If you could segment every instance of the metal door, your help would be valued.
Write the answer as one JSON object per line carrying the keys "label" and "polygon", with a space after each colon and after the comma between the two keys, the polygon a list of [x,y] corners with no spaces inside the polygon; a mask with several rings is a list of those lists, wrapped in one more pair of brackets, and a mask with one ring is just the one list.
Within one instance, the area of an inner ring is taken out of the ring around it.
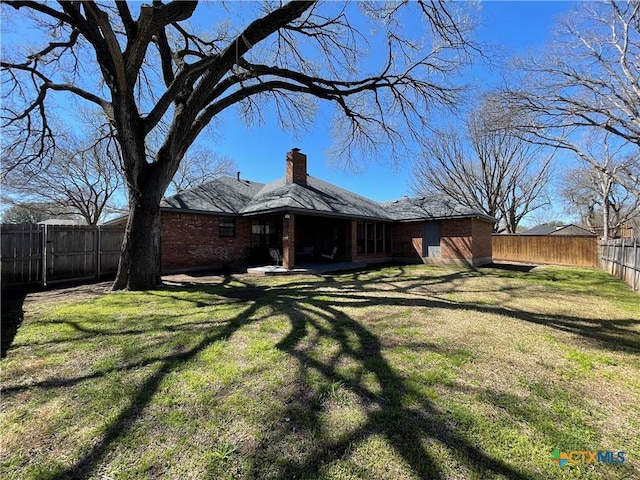
{"label": "metal door", "polygon": [[438,258],[441,256],[440,241],[440,221],[432,221],[430,222],[425,222],[423,229],[423,257],[431,257]]}

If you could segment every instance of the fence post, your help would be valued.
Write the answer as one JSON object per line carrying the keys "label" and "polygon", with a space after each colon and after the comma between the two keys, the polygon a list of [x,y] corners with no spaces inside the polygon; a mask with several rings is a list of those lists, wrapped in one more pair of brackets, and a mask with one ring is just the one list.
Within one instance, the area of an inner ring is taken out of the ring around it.
{"label": "fence post", "polygon": [[47,224],[43,224],[42,227],[42,285],[46,287],[47,281],[47,256],[48,258],[47,251]]}
{"label": "fence post", "polygon": [[633,271],[632,288],[635,292],[637,289],[638,265],[637,259],[638,261],[637,254],[638,241],[635,237],[634,239],[633,262]]}
{"label": "fence post", "polygon": [[96,247],[95,245],[96,251],[96,279],[99,280],[101,273],[100,269],[101,267],[101,230],[100,226],[96,226]]}
{"label": "fence post", "polygon": [[626,258],[626,241],[623,237],[622,241],[621,254],[621,273],[622,277],[621,277],[624,281],[627,277],[626,276],[627,267]]}

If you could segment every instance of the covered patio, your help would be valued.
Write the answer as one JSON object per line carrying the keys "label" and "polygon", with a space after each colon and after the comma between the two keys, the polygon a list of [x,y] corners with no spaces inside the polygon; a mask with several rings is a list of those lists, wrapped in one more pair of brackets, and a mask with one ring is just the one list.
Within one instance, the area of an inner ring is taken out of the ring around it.
{"label": "covered patio", "polygon": [[256,216],[252,221],[251,248],[251,262],[256,263],[271,263],[273,259],[269,250],[276,249],[282,258],[281,264],[291,269],[302,264],[307,265],[323,264],[328,262],[345,261],[351,261],[351,221],[343,219],[321,216],[305,215],[287,212],[278,214]]}

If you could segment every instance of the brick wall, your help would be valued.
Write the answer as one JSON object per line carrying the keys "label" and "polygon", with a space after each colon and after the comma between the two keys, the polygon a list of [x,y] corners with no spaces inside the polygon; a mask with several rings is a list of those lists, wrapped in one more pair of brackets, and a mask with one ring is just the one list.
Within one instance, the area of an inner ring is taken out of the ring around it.
{"label": "brick wall", "polygon": [[163,211],[161,215],[161,266],[163,271],[195,269],[195,268],[220,267],[227,265],[246,262],[251,236],[251,219],[236,218],[236,237],[219,237],[219,217],[212,215],[167,212]]}
{"label": "brick wall", "polygon": [[473,259],[472,242],[472,236],[473,232],[472,227],[472,219],[467,218],[463,219],[454,219],[441,221],[441,257],[444,259]]}
{"label": "brick wall", "polygon": [[486,260],[491,261],[492,257],[492,232],[493,224],[489,222],[477,219],[472,219],[473,245],[473,258],[476,260]]}
{"label": "brick wall", "polygon": [[428,258],[422,257],[423,246],[422,239],[424,222],[400,223],[393,225],[393,254],[394,258],[410,261],[423,261],[429,263],[451,263],[472,264],[485,263],[491,259],[491,223],[475,219],[465,219],[440,220],[441,245],[441,258]]}
{"label": "brick wall", "polygon": [[397,258],[419,260],[421,260],[423,248],[422,244],[423,228],[423,222],[416,222],[412,223],[397,223],[392,226],[392,236],[393,256]]}
{"label": "brick wall", "polygon": [[[212,215],[168,212],[163,211],[161,215],[162,234],[161,249],[162,271],[171,271],[201,268],[213,268],[246,262],[250,245],[252,219],[236,218],[236,237],[219,237],[219,217]],[[491,261],[491,224],[477,219],[454,219],[441,221],[441,260],[474,260]],[[392,254],[394,258],[410,261],[423,261],[422,250],[423,221],[410,223],[397,223],[392,225]],[[346,227],[347,243],[346,257],[350,253],[353,260],[364,259],[356,254],[356,222],[352,220],[350,228]],[[386,254],[366,256],[372,258],[389,258]],[[289,231],[290,241],[295,241],[294,231]]]}
{"label": "brick wall", "polygon": [[295,244],[296,240],[295,231],[296,214],[288,214],[289,219],[285,214],[283,221],[283,250],[282,254],[283,258],[283,267],[289,269],[294,268],[295,264]]}

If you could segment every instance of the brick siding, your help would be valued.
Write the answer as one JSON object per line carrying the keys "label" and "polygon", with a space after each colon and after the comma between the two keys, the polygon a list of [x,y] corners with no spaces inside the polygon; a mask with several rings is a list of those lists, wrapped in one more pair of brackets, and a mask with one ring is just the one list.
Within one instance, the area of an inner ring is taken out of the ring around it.
{"label": "brick siding", "polygon": [[295,265],[295,245],[296,237],[295,232],[296,214],[289,214],[289,219],[285,214],[283,221],[283,264],[284,268],[292,269]]}
{"label": "brick siding", "polygon": [[400,223],[392,225],[392,249],[394,257],[406,259],[421,260],[423,248],[422,244],[423,236],[423,226],[424,222],[414,222],[410,223]]}
{"label": "brick siding", "polygon": [[218,267],[246,262],[250,243],[252,219],[236,217],[235,237],[219,237],[219,216],[189,213],[176,213],[164,211],[161,214],[161,265],[162,271],[182,270],[212,267]]}
{"label": "brick siding", "polygon": [[[440,259],[429,259],[429,262],[444,263],[451,261],[455,263],[480,263],[490,261],[492,253],[491,246],[491,237],[492,223],[476,219],[459,219],[441,220],[440,225],[441,241],[440,239],[441,253]],[[422,255],[423,248],[422,241],[424,222],[412,222],[410,223],[399,223],[393,225],[393,257],[409,261],[427,261]]]}
{"label": "brick siding", "polygon": [[472,246],[473,242],[472,231],[472,219],[466,218],[464,219],[454,219],[441,221],[441,258],[446,259],[472,259],[473,255]]}
{"label": "brick siding", "polygon": [[476,219],[472,219],[473,245],[473,259],[492,259],[492,231],[493,225],[489,222]]}
{"label": "brick siding", "polygon": [[[161,215],[162,238],[161,243],[161,264],[163,272],[204,268],[215,268],[247,262],[250,248],[252,219],[237,217],[235,237],[219,237],[219,217],[214,215],[187,213],[178,213],[163,211]],[[476,219],[466,219],[441,220],[441,260],[464,261],[476,263],[476,260],[490,261],[492,253],[491,244],[491,223]],[[392,224],[392,256],[397,259],[420,262],[425,261],[422,256],[422,239],[424,221]],[[364,256],[356,255],[356,221],[351,221],[346,227],[346,247],[345,256],[354,260],[365,260]],[[295,227],[295,218],[292,214],[290,221],[284,220],[291,230],[287,231],[292,249],[288,253],[286,246],[283,250],[283,256],[290,256],[290,263],[294,263]],[[391,258],[388,254],[366,255],[367,258]]]}

